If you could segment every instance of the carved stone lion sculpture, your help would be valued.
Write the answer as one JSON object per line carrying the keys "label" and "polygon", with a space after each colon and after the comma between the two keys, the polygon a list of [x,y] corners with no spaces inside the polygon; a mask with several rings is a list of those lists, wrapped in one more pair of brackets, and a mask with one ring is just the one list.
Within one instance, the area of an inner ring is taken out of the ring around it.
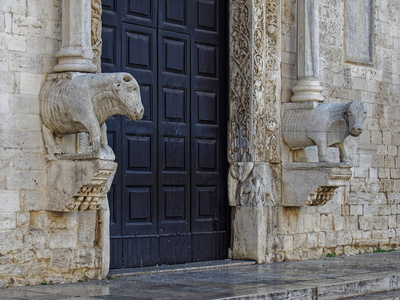
{"label": "carved stone lion sculpture", "polygon": [[40,103],[43,135],[49,158],[57,156],[68,158],[79,158],[79,154],[66,154],[55,140],[69,134],[84,132],[89,133],[92,151],[88,156],[92,158],[102,158],[113,159],[114,155],[107,143],[105,121],[110,117],[117,114],[126,115],[130,120],[135,121],[142,118],[144,110],[141,100],[139,86],[136,80],[129,73],[111,73],[95,74],[68,73],[61,75],[49,75],[48,79],[44,84],[39,95]]}
{"label": "carved stone lion sculpture", "polygon": [[349,135],[356,136],[361,135],[363,128],[363,123],[366,117],[367,111],[364,105],[360,100],[343,104],[332,104],[326,103],[320,104],[314,109],[289,109],[284,111],[282,126],[283,137],[288,147],[292,150],[302,149],[306,147],[316,145],[318,149],[319,162],[329,162],[327,155],[327,147],[331,146],[339,148],[341,162],[350,162],[344,142]]}

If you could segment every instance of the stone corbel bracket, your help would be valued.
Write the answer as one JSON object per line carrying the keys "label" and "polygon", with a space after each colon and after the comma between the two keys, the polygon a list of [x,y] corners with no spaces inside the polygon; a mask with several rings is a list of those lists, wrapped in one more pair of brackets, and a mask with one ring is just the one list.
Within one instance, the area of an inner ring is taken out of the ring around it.
{"label": "stone corbel bracket", "polygon": [[108,160],[95,159],[91,160],[57,160],[48,162],[47,177],[47,182],[46,209],[50,211],[59,211],[63,212],[80,211],[90,211],[104,209],[106,204],[106,195],[109,190],[117,168],[117,163]]}
{"label": "stone corbel bracket", "polygon": [[352,175],[351,169],[352,165],[347,163],[288,163],[283,164],[282,175],[282,206],[321,206],[333,198],[334,192],[338,187],[346,186]]}

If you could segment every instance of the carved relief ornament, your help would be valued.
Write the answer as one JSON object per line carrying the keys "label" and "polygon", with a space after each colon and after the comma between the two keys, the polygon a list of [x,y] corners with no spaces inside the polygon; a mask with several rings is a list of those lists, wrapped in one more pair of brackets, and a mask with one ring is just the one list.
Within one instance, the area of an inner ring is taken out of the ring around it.
{"label": "carved relief ornament", "polygon": [[250,161],[279,162],[280,158],[279,136],[280,94],[280,1],[248,0],[230,1],[230,89],[229,93],[230,101],[229,143],[228,158],[229,162]]}

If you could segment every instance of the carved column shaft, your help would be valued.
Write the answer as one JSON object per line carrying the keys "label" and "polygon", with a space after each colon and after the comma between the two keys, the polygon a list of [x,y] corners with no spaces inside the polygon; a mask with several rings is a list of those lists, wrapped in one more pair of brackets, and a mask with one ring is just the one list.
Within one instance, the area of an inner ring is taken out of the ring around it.
{"label": "carved column shaft", "polygon": [[91,0],[62,0],[62,47],[58,54],[56,55],[59,61],[53,70],[56,72],[66,72],[70,71],[79,72],[88,72],[90,73],[98,71],[96,67],[93,63],[94,56],[91,45]]}
{"label": "carved column shaft", "polygon": [[280,121],[280,8],[279,1],[249,0],[230,1],[230,22],[231,26],[230,43],[230,103],[229,142],[228,159],[231,163],[236,162],[280,162],[280,151],[278,133],[278,125]]}
{"label": "carved column shaft", "polygon": [[298,7],[297,14],[297,77],[298,81],[292,90],[294,94],[291,102],[316,101],[323,101],[324,97],[321,95],[322,87],[319,81],[319,22],[318,11],[319,7],[318,0],[299,0],[297,3]]}

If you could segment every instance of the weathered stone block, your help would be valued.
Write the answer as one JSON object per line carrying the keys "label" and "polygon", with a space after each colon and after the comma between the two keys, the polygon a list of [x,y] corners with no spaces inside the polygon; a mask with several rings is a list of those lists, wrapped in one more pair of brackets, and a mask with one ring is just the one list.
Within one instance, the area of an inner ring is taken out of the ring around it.
{"label": "weathered stone block", "polygon": [[330,247],[330,248],[339,246],[338,245],[338,241],[337,239],[338,233],[334,232],[327,232],[326,234],[325,245],[326,247]]}
{"label": "weathered stone block", "polygon": [[29,262],[33,262],[31,261],[35,260],[36,256],[34,252],[30,250],[22,250],[21,252],[17,253],[14,257],[15,260],[17,264],[26,264]]}
{"label": "weathered stone block", "polygon": [[77,221],[78,217],[77,212],[48,212],[48,216],[50,220],[50,223],[49,228],[56,229],[62,229],[75,228],[77,224]]}
{"label": "weathered stone block", "polygon": [[77,239],[76,232],[73,230],[58,230],[55,232],[50,234],[49,237],[49,247],[52,248],[75,248],[77,244]]}
{"label": "weathered stone block", "polygon": [[340,245],[348,245],[352,243],[352,235],[350,231],[341,231],[337,233],[337,244]]}
{"label": "weathered stone block", "polygon": [[31,249],[40,250],[45,248],[46,247],[48,238],[47,237],[48,233],[46,229],[42,230],[34,229],[30,229],[26,236],[26,244],[27,248]]}
{"label": "weathered stone block", "polygon": [[14,213],[0,213],[0,228],[3,229],[9,229],[16,228],[16,214]]}
{"label": "weathered stone block", "polygon": [[265,262],[265,257],[267,245],[267,238],[266,225],[268,216],[265,207],[248,207],[236,206],[233,212],[233,222],[232,226],[233,236],[232,246],[229,250],[229,256],[233,259],[253,259],[261,263]]}
{"label": "weathered stone block", "polygon": [[87,212],[79,212],[78,215],[78,239],[79,245],[83,247],[87,247],[94,246],[94,245],[96,234],[97,212],[89,211]]}
{"label": "weathered stone block", "polygon": [[317,248],[318,244],[318,234],[316,233],[308,233],[307,236],[308,246],[307,244],[308,248],[312,249],[313,248]]}
{"label": "weathered stone block", "polygon": [[285,235],[284,237],[283,235],[282,241],[283,247],[283,251],[291,251],[295,248],[294,247],[293,235]]}
{"label": "weathered stone block", "polygon": [[20,210],[20,204],[19,191],[17,190],[1,190],[0,193],[1,204],[0,208],[0,212],[4,213],[7,212],[15,212]]}
{"label": "weathered stone block", "polygon": [[294,249],[306,249],[307,247],[307,234],[303,233],[299,234],[297,234],[293,235],[293,245]]}
{"label": "weathered stone block", "polygon": [[87,267],[88,268],[92,268],[94,267],[95,253],[95,249],[91,248],[82,249],[76,249],[73,251],[73,255],[71,267],[74,268],[83,268]]}
{"label": "weathered stone block", "polygon": [[50,266],[53,267],[60,269],[65,269],[69,268],[71,256],[71,251],[68,249],[56,249],[51,251],[51,259]]}
{"label": "weathered stone block", "polygon": [[9,264],[11,265],[0,265],[0,274],[4,276],[19,276],[24,277],[28,276],[29,270],[27,266],[18,266],[14,264]]}

